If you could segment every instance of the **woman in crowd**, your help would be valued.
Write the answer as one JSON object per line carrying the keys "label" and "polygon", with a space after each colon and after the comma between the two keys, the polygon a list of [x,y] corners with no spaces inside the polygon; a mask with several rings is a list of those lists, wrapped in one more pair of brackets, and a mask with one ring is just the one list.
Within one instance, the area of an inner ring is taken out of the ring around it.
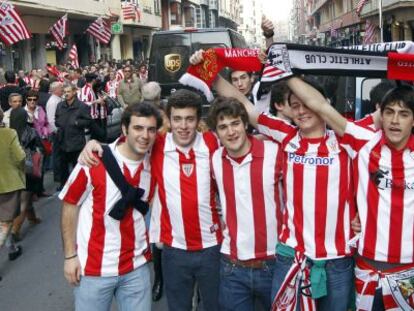
{"label": "woman in crowd", "polygon": [[[27,95],[25,108],[22,108],[11,113],[10,127],[14,128],[17,130],[22,146],[26,152],[43,151],[43,146],[41,142],[41,136],[49,136],[49,131],[46,119],[46,115],[42,108],[36,105],[38,98],[37,92],[30,90]],[[41,194],[43,190],[42,178],[30,174],[26,174],[26,188],[21,195],[21,211],[18,217],[13,221],[12,235],[15,241],[20,241],[20,229],[26,217],[31,224],[38,224],[42,221],[36,216],[33,204],[33,199],[35,194]],[[20,111],[23,110],[24,114]]]}
{"label": "woman in crowd", "polygon": [[[25,187],[25,178],[24,169],[25,153],[20,144],[16,131],[10,128],[6,128],[2,122],[4,114],[0,108],[0,145],[2,146],[0,149],[0,172],[1,170],[0,179],[0,248],[4,245],[12,227],[13,220],[18,213],[20,206],[20,198],[21,192]],[[9,259],[14,260],[21,255],[23,249],[19,246],[16,246],[12,240],[9,246]]]}

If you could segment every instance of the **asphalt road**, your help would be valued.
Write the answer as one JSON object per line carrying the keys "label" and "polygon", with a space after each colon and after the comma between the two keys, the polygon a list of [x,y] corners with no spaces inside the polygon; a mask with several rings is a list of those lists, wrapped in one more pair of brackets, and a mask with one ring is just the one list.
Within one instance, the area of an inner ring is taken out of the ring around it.
{"label": "asphalt road", "polygon": [[[23,248],[23,255],[13,262],[9,262],[6,248],[0,249],[0,275],[4,278],[0,283],[0,311],[53,311],[74,310],[72,289],[67,283],[63,275],[63,257],[60,233],[60,202],[56,195],[51,197],[41,199],[35,203],[35,208],[38,215],[42,220],[41,224],[32,227],[26,223],[22,229],[23,240],[19,243]],[[156,311],[167,310],[165,297],[160,302],[154,303],[152,310]],[[50,193],[55,186],[51,182],[51,176],[47,174],[45,183]],[[112,310],[117,310],[114,302]]]}

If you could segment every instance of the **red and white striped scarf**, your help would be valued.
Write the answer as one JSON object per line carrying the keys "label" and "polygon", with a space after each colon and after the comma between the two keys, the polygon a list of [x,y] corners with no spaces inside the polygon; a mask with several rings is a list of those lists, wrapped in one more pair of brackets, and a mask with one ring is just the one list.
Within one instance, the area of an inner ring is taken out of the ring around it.
{"label": "red and white striped scarf", "polygon": [[[411,268],[406,266],[390,269],[383,271],[378,271],[361,259],[357,257],[356,261],[355,274],[356,302],[356,311],[368,311],[372,310],[376,290],[380,288],[382,289],[382,297],[385,309],[388,311],[399,311],[404,310],[396,302],[393,297],[389,283],[386,277],[386,275],[404,271]],[[413,306],[413,302],[411,297],[409,304]],[[406,309],[410,311],[414,309]]]}
{"label": "red and white striped scarf", "polygon": [[306,263],[306,256],[296,251],[294,261],[287,274],[273,302],[271,310],[274,311],[293,311],[297,310],[297,304],[300,303],[300,310],[305,311],[312,311],[316,310],[316,305],[315,301],[311,296],[310,268]]}

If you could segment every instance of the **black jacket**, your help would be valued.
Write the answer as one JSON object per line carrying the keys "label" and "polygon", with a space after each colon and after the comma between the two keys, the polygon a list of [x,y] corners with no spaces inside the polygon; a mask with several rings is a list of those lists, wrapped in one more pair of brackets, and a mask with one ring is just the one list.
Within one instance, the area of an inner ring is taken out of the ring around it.
{"label": "black jacket", "polygon": [[85,129],[91,126],[91,122],[90,109],[87,105],[75,98],[74,102],[69,106],[66,100],[58,104],[55,116],[55,123],[58,129],[58,136],[61,149],[66,152],[73,152],[82,150],[86,143],[85,136]]}

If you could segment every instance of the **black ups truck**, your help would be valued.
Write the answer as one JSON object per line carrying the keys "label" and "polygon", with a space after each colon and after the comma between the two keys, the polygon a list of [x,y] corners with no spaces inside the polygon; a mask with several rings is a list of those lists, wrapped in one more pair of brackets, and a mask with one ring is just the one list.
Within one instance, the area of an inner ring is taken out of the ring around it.
{"label": "black ups truck", "polygon": [[185,73],[189,63],[189,57],[196,51],[200,49],[207,49],[213,47],[246,48],[247,46],[243,37],[238,33],[230,29],[220,28],[216,29],[193,29],[166,31],[160,31],[153,34],[149,62],[149,66],[148,81],[156,81],[161,85],[162,91],[162,97],[165,98],[169,96],[171,92],[182,87],[177,80]]}

